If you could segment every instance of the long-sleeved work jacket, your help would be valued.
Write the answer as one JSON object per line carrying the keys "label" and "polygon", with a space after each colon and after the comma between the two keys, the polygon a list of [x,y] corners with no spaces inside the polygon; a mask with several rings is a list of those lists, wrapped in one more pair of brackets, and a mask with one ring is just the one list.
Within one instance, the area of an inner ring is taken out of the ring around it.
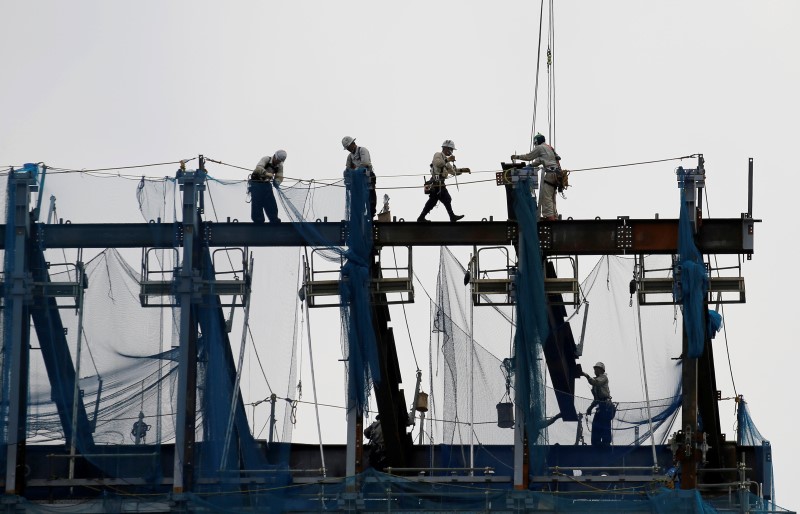
{"label": "long-sleeved work jacket", "polygon": [[531,161],[534,166],[542,165],[546,168],[558,167],[559,163],[560,157],[550,145],[546,144],[535,145],[534,149],[530,153],[518,156],[520,160]]}
{"label": "long-sleeved work jacket", "polygon": [[273,181],[277,184],[279,184],[283,181],[284,175],[282,162],[273,165],[273,156],[264,156],[258,163],[254,171],[251,175],[251,180],[264,182]]}

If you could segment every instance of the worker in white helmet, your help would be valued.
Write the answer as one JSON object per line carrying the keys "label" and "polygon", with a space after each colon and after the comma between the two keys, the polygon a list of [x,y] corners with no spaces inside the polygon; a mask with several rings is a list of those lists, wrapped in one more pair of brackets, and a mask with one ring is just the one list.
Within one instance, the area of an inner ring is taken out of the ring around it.
{"label": "worker in white helmet", "polygon": [[592,425],[592,431],[591,444],[597,446],[610,446],[611,442],[611,422],[616,412],[616,408],[611,399],[608,377],[605,372],[605,365],[601,362],[597,362],[594,366],[595,378],[583,371],[582,374],[588,381],[591,386],[591,391],[593,396],[593,400],[586,412],[587,416],[591,415],[595,406],[597,406],[597,412],[595,413]]}
{"label": "worker in white helmet", "polygon": [[453,141],[448,139],[443,142],[441,152],[435,152],[431,165],[431,178],[426,183],[425,189],[429,196],[428,200],[417,220],[419,222],[428,222],[427,215],[439,201],[445,206],[451,222],[459,221],[465,215],[457,215],[453,212],[451,204],[452,199],[446,187],[445,182],[446,178],[470,172],[468,168],[458,168],[454,165],[455,159],[453,153],[456,149]]}
{"label": "worker in white helmet", "polygon": [[375,216],[377,203],[376,186],[376,176],[374,172],[369,151],[366,148],[356,145],[355,138],[346,135],[342,140],[342,147],[349,152],[346,162],[346,168],[350,170],[363,169],[369,178],[369,191],[370,213],[371,218]]}
{"label": "worker in white helmet", "polygon": [[534,148],[530,153],[522,155],[512,155],[510,159],[515,160],[531,161],[532,166],[542,166],[544,171],[540,197],[539,202],[539,215],[542,220],[554,221],[558,219],[558,214],[556,206],[556,196],[558,188],[558,181],[557,174],[561,171],[560,162],[561,158],[556,152],[553,147],[545,143],[545,136],[538,132],[534,138]]}
{"label": "worker in white helmet", "polygon": [[254,223],[265,223],[265,214],[270,223],[277,223],[282,221],[278,216],[278,208],[272,187],[277,188],[283,180],[283,164],[287,156],[286,150],[277,150],[273,155],[263,157],[249,177],[249,190],[251,197],[251,218]]}

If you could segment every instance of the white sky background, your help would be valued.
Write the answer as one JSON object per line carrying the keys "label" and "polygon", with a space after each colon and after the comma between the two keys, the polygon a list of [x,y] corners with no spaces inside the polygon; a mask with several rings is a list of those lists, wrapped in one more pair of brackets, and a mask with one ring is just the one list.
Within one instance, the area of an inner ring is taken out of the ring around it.
{"label": "white sky background", "polygon": [[[0,3],[0,167],[38,161],[66,168],[112,167],[170,161],[202,155],[248,168],[279,147],[287,150],[286,175],[307,178],[339,178],[346,157],[339,140],[349,134],[370,150],[381,187],[421,185],[422,177],[388,177],[424,173],[443,139],[455,140],[459,164],[477,170],[495,170],[510,154],[526,152],[530,141],[538,27],[538,2],[72,2],[42,1]],[[800,507],[800,492],[790,487],[800,447],[789,419],[795,390],[787,386],[799,357],[796,334],[790,324],[799,283],[792,269],[793,210],[799,183],[793,150],[798,138],[800,67],[798,63],[800,4],[790,1],[632,1],[582,2],[561,0],[555,12],[556,145],[566,168],[579,169],[703,153],[706,159],[709,217],[737,217],[747,209],[747,158],[755,158],[754,215],[757,219],[754,259],[746,263],[747,305],[726,307],[730,360],[737,393],[745,395],[759,429],[773,444],[778,504],[792,508]],[[568,200],[558,200],[561,214],[578,218],[677,216],[676,162],[572,174]],[[506,217],[503,193],[491,183],[450,187],[455,210],[471,219]],[[393,216],[415,219],[426,199],[417,188],[389,191]],[[724,345],[715,341],[718,386],[724,397],[734,396]],[[547,134],[546,89],[540,90],[537,130]],[[244,171],[208,165],[213,176],[243,179]],[[723,431],[733,438],[732,404],[723,402]],[[436,260],[416,259],[418,273],[434,277]],[[413,390],[413,369],[404,370],[405,388]],[[446,220],[444,210],[437,207],[430,219]],[[428,335],[421,334],[418,348],[424,353]],[[232,216],[247,220],[247,208]],[[175,173],[159,167],[154,176]],[[108,221],[97,211],[96,222]]]}

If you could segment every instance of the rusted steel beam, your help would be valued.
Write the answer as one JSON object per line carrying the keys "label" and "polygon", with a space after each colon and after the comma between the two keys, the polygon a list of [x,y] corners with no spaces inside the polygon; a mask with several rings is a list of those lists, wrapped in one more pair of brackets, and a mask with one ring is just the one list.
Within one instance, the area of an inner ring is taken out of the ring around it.
{"label": "rusted steel beam", "polygon": [[[672,219],[619,219],[565,220],[539,223],[540,244],[544,255],[587,255],[668,254],[677,253],[678,220]],[[457,223],[441,222],[376,222],[373,226],[374,245],[379,246],[462,246],[511,245],[517,242],[517,224],[512,221],[470,221]],[[139,223],[135,224],[36,224],[34,231],[36,240],[45,248],[110,248],[179,247],[181,234],[171,223]],[[343,222],[255,224],[251,223],[216,223],[204,222],[199,237],[210,247],[240,246],[265,247],[344,245],[347,227]],[[696,241],[701,253],[728,254],[753,254],[753,225],[760,220],[746,218],[703,219]],[[4,243],[6,226],[0,224],[0,249]]]}

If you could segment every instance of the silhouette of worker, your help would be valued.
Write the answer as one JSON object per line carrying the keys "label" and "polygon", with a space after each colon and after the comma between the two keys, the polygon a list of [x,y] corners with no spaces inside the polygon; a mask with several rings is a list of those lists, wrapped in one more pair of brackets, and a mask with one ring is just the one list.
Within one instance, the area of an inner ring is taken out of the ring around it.
{"label": "silhouette of worker", "polygon": [[370,218],[374,217],[376,213],[377,202],[376,187],[376,176],[374,172],[369,151],[365,148],[355,144],[356,139],[346,135],[342,140],[342,147],[349,152],[346,162],[346,168],[350,170],[354,170],[362,168],[366,170],[367,175],[369,178],[369,190]]}
{"label": "silhouette of worker", "polygon": [[364,431],[364,435],[369,441],[369,462],[370,466],[377,470],[383,470],[386,463],[385,443],[380,422],[380,415],[377,415],[374,421]]}
{"label": "silhouette of worker", "polygon": [[591,391],[593,396],[593,400],[586,412],[587,416],[591,415],[594,408],[597,407],[597,411],[594,416],[592,424],[592,431],[591,444],[595,446],[610,446],[612,438],[611,426],[611,422],[615,414],[615,407],[611,400],[608,377],[605,372],[605,365],[601,362],[597,362],[594,366],[595,377],[591,377],[588,373],[582,372],[582,376],[586,377],[591,387]]}
{"label": "silhouette of worker", "polygon": [[251,174],[249,180],[249,190],[251,197],[251,218],[254,223],[265,223],[265,214],[270,223],[277,223],[281,221],[278,215],[278,208],[272,187],[277,188],[283,179],[283,164],[288,154],[283,150],[278,150],[271,156],[265,156],[258,163],[255,169]]}
{"label": "silhouette of worker", "polygon": [[445,207],[451,222],[455,222],[463,218],[465,215],[456,215],[453,210],[451,205],[452,199],[446,187],[445,182],[446,178],[470,172],[469,168],[463,168],[459,169],[454,166],[455,157],[453,153],[456,149],[453,140],[445,140],[442,144],[442,150],[434,154],[431,165],[431,177],[430,181],[426,183],[426,191],[429,197],[422,211],[417,220],[419,222],[424,222],[431,221],[425,218],[440,200]]}

